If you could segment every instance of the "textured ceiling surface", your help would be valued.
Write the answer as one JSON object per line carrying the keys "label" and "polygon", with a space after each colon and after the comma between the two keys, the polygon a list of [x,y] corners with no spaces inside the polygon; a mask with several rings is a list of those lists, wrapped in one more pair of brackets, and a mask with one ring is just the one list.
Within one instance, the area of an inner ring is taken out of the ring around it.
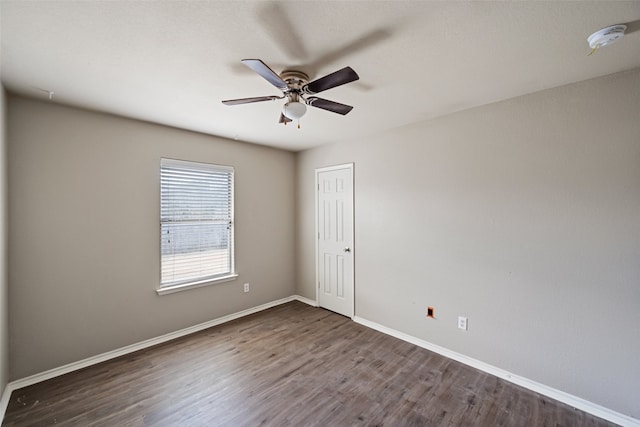
{"label": "textured ceiling surface", "polygon": [[[0,2],[2,82],[10,92],[47,100],[53,91],[52,102],[86,108],[215,135],[292,150],[345,141],[476,106],[640,66],[640,1],[522,2],[333,1],[295,2],[231,1],[155,1],[4,1]],[[359,81],[325,91],[319,96],[355,107],[346,117],[311,107],[300,121],[301,128],[277,124],[283,100],[225,107],[221,100],[257,96],[280,95],[279,91],[239,61],[245,58],[260,58],[278,73],[285,69],[301,70],[314,79],[350,65],[361,76]],[[622,40],[591,55],[586,39],[595,30],[618,23],[627,23],[630,29]]]}

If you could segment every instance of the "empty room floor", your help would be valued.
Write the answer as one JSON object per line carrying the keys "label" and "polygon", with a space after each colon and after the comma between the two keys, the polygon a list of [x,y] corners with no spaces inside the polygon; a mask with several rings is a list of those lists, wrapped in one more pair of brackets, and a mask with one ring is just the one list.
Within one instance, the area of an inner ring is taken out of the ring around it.
{"label": "empty room floor", "polygon": [[615,425],[581,411],[424,349],[360,325],[343,316],[298,302],[291,302],[166,343],[14,391],[2,426],[259,426],[597,426]]}

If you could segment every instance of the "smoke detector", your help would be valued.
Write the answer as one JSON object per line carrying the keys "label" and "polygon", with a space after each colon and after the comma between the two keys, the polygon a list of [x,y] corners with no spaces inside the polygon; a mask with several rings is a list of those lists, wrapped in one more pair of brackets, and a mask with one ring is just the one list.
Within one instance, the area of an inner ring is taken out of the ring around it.
{"label": "smoke detector", "polygon": [[599,48],[605,46],[610,45],[616,42],[621,39],[624,35],[626,29],[628,29],[626,25],[618,24],[620,25],[615,25],[604,28],[596,32],[589,36],[587,40],[589,45],[594,51]]}

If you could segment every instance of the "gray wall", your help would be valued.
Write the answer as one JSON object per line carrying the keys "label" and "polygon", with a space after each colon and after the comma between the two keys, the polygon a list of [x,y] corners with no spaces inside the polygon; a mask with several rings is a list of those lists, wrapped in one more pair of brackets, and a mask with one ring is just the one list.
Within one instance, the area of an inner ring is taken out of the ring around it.
{"label": "gray wall", "polygon": [[[295,259],[294,216],[295,156],[291,153],[116,117],[10,96],[8,104],[9,213],[10,217],[9,243],[10,321],[10,379],[16,379],[288,296],[294,293]],[[240,277],[235,281],[158,297],[155,291],[159,281],[159,161],[164,157],[235,166],[236,248],[236,268]],[[243,282],[251,282],[251,293],[242,293]]]}
{"label": "gray wall", "polygon": [[8,254],[7,250],[8,238],[8,218],[7,195],[7,166],[6,155],[7,151],[6,132],[6,97],[4,89],[0,83],[0,394],[4,391],[9,377],[9,344],[8,340],[9,334],[8,293]]}
{"label": "gray wall", "polygon": [[[298,248],[297,293],[315,299],[314,168],[355,161],[355,229],[356,315],[640,419],[638,387],[640,380],[640,229],[640,70],[634,70],[473,109],[359,140],[300,152],[297,164],[297,234]],[[469,317],[469,332],[457,330],[457,315]],[[436,320],[425,318],[426,306],[435,306]]]}

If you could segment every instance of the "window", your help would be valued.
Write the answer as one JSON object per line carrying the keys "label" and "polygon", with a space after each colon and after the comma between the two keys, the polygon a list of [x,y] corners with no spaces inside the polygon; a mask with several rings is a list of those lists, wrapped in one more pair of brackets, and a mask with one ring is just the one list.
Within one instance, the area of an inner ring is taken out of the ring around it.
{"label": "window", "polygon": [[238,276],[234,272],[233,235],[233,185],[234,171],[232,167],[165,159],[161,159],[161,283],[157,293],[163,294],[233,279]]}

